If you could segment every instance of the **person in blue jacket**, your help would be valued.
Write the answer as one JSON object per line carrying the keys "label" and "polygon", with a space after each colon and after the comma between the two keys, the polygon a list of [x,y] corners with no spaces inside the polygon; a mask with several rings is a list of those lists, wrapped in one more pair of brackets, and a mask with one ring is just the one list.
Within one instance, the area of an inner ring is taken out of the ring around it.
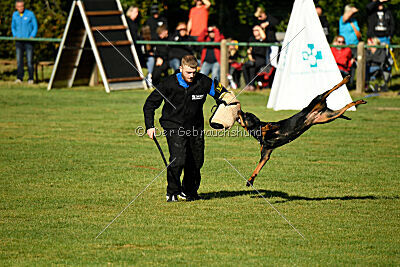
{"label": "person in blue jacket", "polygon": [[[16,5],[15,3],[16,10],[13,14],[12,19],[12,25],[11,25],[13,37],[18,38],[34,38],[37,33],[38,27],[36,18],[33,12],[29,10],[24,8],[24,1],[20,0],[16,0]],[[29,76],[28,81],[29,84],[33,84],[33,75],[34,71],[33,62],[33,43],[28,41],[16,41],[17,72],[17,78],[16,82],[18,83],[22,82],[24,75],[24,52],[26,52],[27,60],[28,72]]]}

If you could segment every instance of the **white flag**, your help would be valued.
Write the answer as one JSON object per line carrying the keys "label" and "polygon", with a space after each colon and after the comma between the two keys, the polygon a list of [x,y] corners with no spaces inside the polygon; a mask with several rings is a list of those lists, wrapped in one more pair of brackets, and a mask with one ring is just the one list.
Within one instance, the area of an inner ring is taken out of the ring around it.
{"label": "white flag", "polygon": [[[295,0],[288,26],[282,46],[283,50],[280,55],[279,61],[268,102],[267,107],[276,110],[299,110],[307,106],[314,97],[330,89],[341,81],[342,77],[325,36],[313,2],[312,0]],[[345,85],[333,92],[327,99],[327,104],[329,108],[336,110],[341,108],[353,101]],[[349,110],[355,110],[354,107]]]}

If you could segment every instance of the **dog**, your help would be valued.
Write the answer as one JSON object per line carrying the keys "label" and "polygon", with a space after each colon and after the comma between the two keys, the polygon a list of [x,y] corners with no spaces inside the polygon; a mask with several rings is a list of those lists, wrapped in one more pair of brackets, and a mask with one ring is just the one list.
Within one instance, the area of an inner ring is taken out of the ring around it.
{"label": "dog", "polygon": [[343,115],[345,111],[351,107],[368,103],[362,99],[350,103],[340,109],[335,111],[328,108],[326,101],[327,97],[333,92],[349,81],[350,75],[346,77],[338,84],[331,89],[315,97],[310,103],[310,104],[298,113],[289,118],[276,122],[264,122],[251,113],[246,113],[241,110],[238,111],[238,121],[242,127],[251,134],[254,138],[258,140],[261,146],[261,157],[259,162],[246,184],[248,186],[252,186],[256,177],[270,158],[272,151],[276,148],[291,142],[297,138],[315,124],[322,124],[331,122],[338,118],[349,120],[351,119]]}

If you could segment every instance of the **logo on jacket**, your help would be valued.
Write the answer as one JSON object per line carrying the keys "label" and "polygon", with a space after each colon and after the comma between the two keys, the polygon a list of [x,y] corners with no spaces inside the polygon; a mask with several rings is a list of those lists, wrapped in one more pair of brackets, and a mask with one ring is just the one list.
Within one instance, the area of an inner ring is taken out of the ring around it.
{"label": "logo on jacket", "polygon": [[220,92],[221,92],[223,87],[221,83],[217,83],[219,84],[217,86],[216,84],[215,91]]}
{"label": "logo on jacket", "polygon": [[192,100],[199,100],[203,99],[204,95],[192,95]]}

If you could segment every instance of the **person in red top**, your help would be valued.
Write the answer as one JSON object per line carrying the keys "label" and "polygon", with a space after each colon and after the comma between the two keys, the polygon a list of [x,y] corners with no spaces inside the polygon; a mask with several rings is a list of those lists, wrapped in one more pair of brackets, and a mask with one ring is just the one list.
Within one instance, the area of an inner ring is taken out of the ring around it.
{"label": "person in red top", "polygon": [[[351,68],[352,65],[354,60],[352,57],[352,52],[350,48],[348,47],[330,47],[336,62],[343,77],[344,77],[350,74]],[[339,35],[335,37],[333,41],[333,45],[345,45],[345,39],[343,36]]]}
{"label": "person in red top", "polygon": [[[207,46],[202,49],[201,56],[201,68],[200,73],[208,76],[211,71],[212,79],[216,79],[219,80],[220,76],[220,47],[218,44],[215,46]],[[209,26],[206,30],[202,32],[197,41],[204,42],[202,41],[209,42],[219,42],[224,39],[223,35],[216,26]]]}
{"label": "person in red top", "polygon": [[189,35],[195,37],[196,39],[207,29],[208,23],[208,10],[211,4],[209,0],[197,0],[195,1],[195,5],[194,7],[190,9],[189,16],[188,24],[187,24]]}

